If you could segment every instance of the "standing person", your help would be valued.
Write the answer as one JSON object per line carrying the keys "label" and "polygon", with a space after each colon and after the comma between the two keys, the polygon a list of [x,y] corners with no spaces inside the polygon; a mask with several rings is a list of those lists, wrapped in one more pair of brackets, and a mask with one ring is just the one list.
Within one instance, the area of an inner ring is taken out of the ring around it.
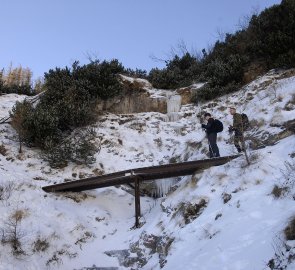
{"label": "standing person", "polygon": [[[215,122],[218,121],[213,118],[210,113],[205,113],[204,117],[207,122],[207,124],[202,124],[202,129],[203,127],[206,131],[209,145],[209,148],[210,158],[216,157],[220,157],[218,145],[217,147],[217,132],[220,132],[218,131],[217,131]],[[219,121],[221,124],[221,125],[223,124]]]}
{"label": "standing person", "polygon": [[244,132],[245,128],[243,123],[243,119],[242,114],[237,113],[235,107],[230,107],[229,110],[230,113],[233,117],[233,125],[229,127],[229,131],[230,133],[234,131],[235,132],[234,137],[234,144],[236,148],[239,153],[243,151],[245,151]]}

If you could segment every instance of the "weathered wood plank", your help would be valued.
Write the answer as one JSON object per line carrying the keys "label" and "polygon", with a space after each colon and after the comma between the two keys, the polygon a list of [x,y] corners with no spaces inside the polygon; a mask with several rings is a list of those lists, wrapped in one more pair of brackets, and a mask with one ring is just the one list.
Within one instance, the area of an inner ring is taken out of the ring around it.
{"label": "weathered wood plank", "polygon": [[79,180],[58,184],[43,187],[42,189],[47,192],[56,192],[71,191],[76,192],[111,186],[133,183],[135,176],[139,176],[141,181],[154,180],[194,174],[196,171],[200,171],[208,168],[214,166],[223,165],[231,160],[236,158],[241,155],[236,155],[232,156],[229,156],[217,158],[201,160],[171,164],[148,167],[139,168],[131,169],[114,173]]}

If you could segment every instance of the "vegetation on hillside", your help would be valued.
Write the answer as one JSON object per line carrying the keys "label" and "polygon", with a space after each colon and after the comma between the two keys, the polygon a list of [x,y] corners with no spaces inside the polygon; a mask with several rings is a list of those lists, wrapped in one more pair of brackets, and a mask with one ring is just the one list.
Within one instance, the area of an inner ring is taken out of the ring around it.
{"label": "vegetation on hillside", "polygon": [[295,66],[295,2],[292,0],[283,0],[280,5],[276,5],[264,10],[261,14],[252,16],[247,27],[238,31],[233,34],[226,34],[224,41],[218,40],[210,51],[203,49],[201,57],[197,57],[187,52],[181,56],[176,55],[173,59],[166,62],[166,67],[162,69],[152,69],[149,74],[148,77],[154,87],[158,88],[171,89],[182,87],[197,81],[208,82],[196,95],[196,100],[209,100],[227,93],[235,91],[243,85],[269,69],[278,68],[290,68]]}
{"label": "vegetation on hillside", "polygon": [[[18,133],[20,140],[30,145],[35,145],[46,151],[51,157],[53,152],[63,158],[72,159],[73,155],[77,156],[76,152],[71,150],[74,148],[68,138],[75,128],[81,128],[94,122],[97,113],[95,108],[97,99],[101,99],[105,100],[119,94],[122,90],[122,86],[116,76],[124,70],[123,66],[116,60],[108,61],[91,61],[89,64],[80,66],[78,62],[74,62],[71,68],[57,68],[45,74],[44,93],[35,107],[26,101],[17,103],[13,109],[12,115],[12,122]],[[90,136],[80,136],[81,140],[74,143],[86,146],[89,151],[94,154],[93,147],[86,142],[89,138],[93,139],[95,137],[92,132]],[[84,157],[83,160],[91,160]],[[86,149],[80,150],[80,152]]]}
{"label": "vegetation on hillside", "polygon": [[[226,34],[224,41],[217,41],[210,51],[203,49],[202,56],[197,57],[187,52],[180,56],[176,55],[170,60],[166,62],[166,67],[162,69],[152,69],[147,76],[147,71],[138,69],[134,70],[124,68],[118,60],[105,61],[91,60],[89,64],[84,65],[74,62],[71,68],[56,68],[45,73],[44,82],[38,82],[33,90],[31,82],[32,72],[28,69],[11,69],[8,73],[0,72],[0,92],[8,93],[14,91],[24,94],[30,94],[45,90],[36,107],[26,102],[17,103],[12,113],[12,122],[19,135],[19,140],[28,144],[37,146],[52,153],[52,149],[64,149],[59,145],[72,133],[75,128],[80,128],[93,123],[96,117],[95,109],[97,100],[106,100],[120,94],[124,88],[118,79],[118,74],[124,74],[137,77],[148,78],[155,87],[165,89],[172,89],[188,85],[194,82],[207,82],[201,89],[196,92],[195,100],[208,100],[236,90],[259,74],[274,68],[289,68],[295,66],[295,2],[291,0],[283,0],[280,5],[275,5],[265,10],[259,15],[253,15],[249,22],[248,26],[232,34]],[[94,136],[84,136],[89,138]]]}
{"label": "vegetation on hillside", "polygon": [[12,68],[12,66],[10,66],[7,72],[3,68],[0,72],[0,94],[3,93],[13,93],[29,95],[33,95],[36,93],[35,92],[32,85],[32,71],[28,68],[23,68],[20,66],[16,68]]}

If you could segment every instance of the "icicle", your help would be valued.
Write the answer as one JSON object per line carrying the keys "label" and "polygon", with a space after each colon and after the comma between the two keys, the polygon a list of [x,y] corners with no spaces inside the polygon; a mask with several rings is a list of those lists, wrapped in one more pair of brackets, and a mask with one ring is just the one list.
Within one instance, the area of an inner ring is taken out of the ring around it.
{"label": "icicle", "polygon": [[179,120],[179,115],[178,113],[181,107],[181,97],[180,95],[170,94],[171,95],[167,95],[167,114],[169,121],[175,121]]}
{"label": "icicle", "polygon": [[170,179],[166,179],[158,180],[156,182],[156,190],[154,194],[153,195],[158,198],[161,197],[162,197],[168,193],[173,185],[175,184],[176,180],[175,178],[168,178]]}

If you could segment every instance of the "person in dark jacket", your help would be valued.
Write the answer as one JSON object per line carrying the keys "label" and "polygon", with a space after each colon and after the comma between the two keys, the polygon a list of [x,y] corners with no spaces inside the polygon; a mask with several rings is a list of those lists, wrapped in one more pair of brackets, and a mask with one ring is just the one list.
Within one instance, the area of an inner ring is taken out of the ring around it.
{"label": "person in dark jacket", "polygon": [[243,122],[242,115],[236,112],[236,108],[234,107],[230,107],[229,110],[230,113],[233,117],[233,125],[229,127],[229,132],[235,132],[234,135],[234,144],[236,148],[239,153],[243,151],[245,151],[244,132]]}
{"label": "person in dark jacket", "polygon": [[209,146],[210,159],[211,158],[216,157],[220,157],[218,145],[217,147],[217,133],[214,126],[214,119],[211,115],[210,113],[205,113],[205,115],[204,116],[207,123],[208,124],[202,124],[202,128],[206,130]]}

